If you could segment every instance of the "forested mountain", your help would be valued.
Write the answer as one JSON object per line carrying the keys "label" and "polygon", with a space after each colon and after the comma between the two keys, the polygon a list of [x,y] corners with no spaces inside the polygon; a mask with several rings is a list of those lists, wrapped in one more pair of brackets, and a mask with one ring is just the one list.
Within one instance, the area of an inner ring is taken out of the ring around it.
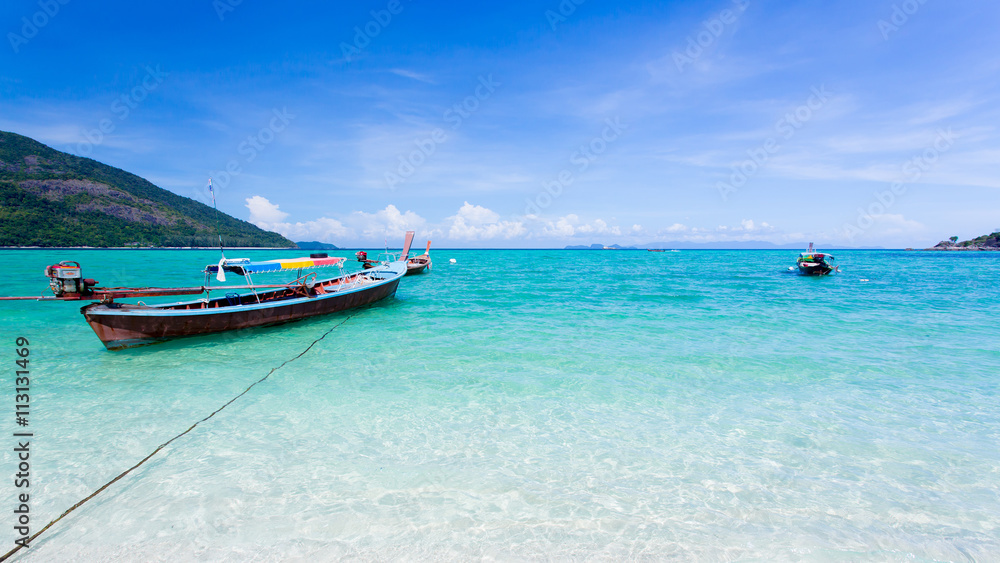
{"label": "forested mountain", "polygon": [[265,231],[245,221],[215,211],[212,207],[160,188],[138,176],[99,162],[59,151],[22,135],[0,131],[0,246],[87,246],[98,247],[151,246],[168,247],[217,245],[216,221],[225,246],[266,247],[294,247],[293,242],[276,233]]}

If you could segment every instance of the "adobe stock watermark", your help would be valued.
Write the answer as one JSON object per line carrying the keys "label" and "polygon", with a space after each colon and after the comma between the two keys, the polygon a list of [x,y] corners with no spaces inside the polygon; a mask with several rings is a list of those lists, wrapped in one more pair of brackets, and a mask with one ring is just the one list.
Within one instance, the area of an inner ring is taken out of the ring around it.
{"label": "adobe stock watermark", "polygon": [[578,6],[582,5],[587,0],[562,0],[555,10],[546,10],[544,14],[552,30],[555,31],[558,24],[566,22],[571,15],[574,14]]}
{"label": "adobe stock watermark", "polygon": [[[426,162],[428,158],[435,153],[439,145],[449,140],[448,133],[442,128],[434,128],[426,138],[413,140],[416,148],[409,153],[397,155],[399,163],[395,171],[386,172],[384,177],[389,188],[393,190],[399,184],[403,183],[415,173],[418,168]],[[489,99],[501,84],[495,81],[492,74],[485,76],[480,75],[476,86],[472,95],[467,96],[460,102],[455,104],[443,113],[444,120],[451,124],[452,131],[457,131],[465,121],[479,109],[482,103]]]}
{"label": "adobe stock watermark", "polygon": [[[145,99],[165,81],[169,74],[161,69],[159,64],[154,68],[147,65],[145,69],[146,73],[141,82],[125,93],[116,98],[110,105],[110,111],[117,118],[117,122],[124,122]],[[117,128],[116,122],[109,118],[103,118],[98,122],[97,127],[83,132],[85,141],[76,144],[76,153],[82,156],[89,156],[93,151],[94,147],[101,144],[107,136],[114,132]]]}
{"label": "adobe stock watermark", "polygon": [[954,145],[956,136],[950,128],[946,130],[938,130],[936,138],[930,147],[906,161],[901,167],[903,179],[892,183],[887,190],[877,191],[873,193],[874,200],[866,208],[858,207],[858,216],[853,224],[845,223],[843,229],[844,234],[848,240],[853,242],[855,237],[862,234],[873,226],[876,220],[887,213],[894,205],[908,190],[907,184],[918,181],[922,176],[936,165],[942,154],[948,152]]}
{"label": "adobe stock watermark", "polygon": [[[599,135],[593,138],[589,143],[582,145],[569,157],[569,162],[574,165],[578,175],[586,171],[595,160],[608,149],[609,145],[620,138],[628,126],[620,121],[619,117],[605,119],[606,126]],[[543,183],[543,189],[533,198],[526,198],[525,215],[539,215],[541,211],[549,207],[576,179],[573,170],[568,167],[560,171],[555,180]]]}
{"label": "adobe stock watermark", "polygon": [[878,28],[884,40],[888,40],[891,33],[896,32],[909,21],[910,17],[914,15],[929,0],[906,0],[899,4],[893,4],[893,10],[888,20],[879,19],[877,23]]}
{"label": "adobe stock watermark", "polygon": [[14,53],[18,54],[21,47],[37,36],[41,29],[47,26],[53,18],[59,14],[62,6],[69,4],[70,0],[39,0],[38,5],[40,9],[29,17],[22,17],[21,22],[20,34],[13,32],[8,32],[7,37]]}
{"label": "adobe stock watermark", "polygon": [[749,5],[749,0],[731,0],[736,9],[724,9],[716,16],[702,23],[703,29],[692,36],[687,37],[687,45],[683,52],[675,50],[672,54],[673,61],[679,72],[683,72],[685,65],[693,64],[722,34],[727,26],[735,24],[739,18],[746,10]]}
{"label": "adobe stock watermark", "polygon": [[[749,158],[734,166],[728,182],[717,182],[716,187],[723,201],[728,201],[729,196],[739,191],[759,170],[765,166],[772,156],[779,152],[782,147],[777,138],[769,137],[759,146],[746,151]],[[776,132],[785,140],[789,140],[829,101],[830,93],[825,89],[825,85],[811,88],[812,95],[808,98],[806,102],[777,120],[774,126]]]}
{"label": "adobe stock watermark", "polygon": [[[261,128],[254,134],[250,135],[237,146],[237,153],[243,157],[242,159],[234,158],[228,161],[223,170],[211,172],[215,189],[222,189],[228,186],[232,179],[244,172],[241,163],[250,164],[272,143],[280,132],[284,131],[296,116],[288,112],[287,107],[279,109],[273,108],[271,117],[267,126]],[[204,203],[211,202],[211,196],[207,187],[197,191],[197,199]]]}
{"label": "adobe stock watermark", "polygon": [[401,0],[390,0],[384,9],[369,11],[372,18],[362,26],[354,26],[355,35],[351,44],[341,41],[340,46],[342,55],[346,62],[350,62],[359,57],[364,49],[393,21],[393,17],[403,12],[404,8]]}
{"label": "adobe stock watermark", "polygon": [[213,0],[212,5],[220,21],[224,21],[226,14],[235,11],[236,7],[242,4],[243,0]]}

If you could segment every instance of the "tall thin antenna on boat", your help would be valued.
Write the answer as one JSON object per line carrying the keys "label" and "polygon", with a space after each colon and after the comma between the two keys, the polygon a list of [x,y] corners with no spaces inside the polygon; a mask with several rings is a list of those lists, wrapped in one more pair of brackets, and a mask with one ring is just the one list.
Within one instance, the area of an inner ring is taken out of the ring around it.
{"label": "tall thin antenna on boat", "polygon": [[216,229],[219,242],[221,257],[218,267],[218,271],[216,279],[221,282],[225,282],[224,266],[225,260],[224,251],[219,224],[219,213],[217,207],[216,200],[211,178],[210,176],[208,183],[208,189],[212,195],[213,207],[216,213]]}
{"label": "tall thin antenna on boat", "polygon": [[216,200],[211,177],[210,176],[208,183],[208,189],[212,195],[213,207],[216,212],[216,229],[219,242],[220,249],[220,253],[224,256],[224,252],[220,229],[219,224],[219,213],[217,207]]}

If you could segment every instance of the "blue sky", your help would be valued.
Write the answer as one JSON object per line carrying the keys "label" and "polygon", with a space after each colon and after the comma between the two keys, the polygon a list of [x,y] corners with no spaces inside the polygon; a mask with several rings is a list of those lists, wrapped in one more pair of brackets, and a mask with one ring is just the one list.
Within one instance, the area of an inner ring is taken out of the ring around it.
{"label": "blue sky", "polygon": [[441,247],[560,247],[567,244],[750,240],[886,247],[928,246],[953,234],[967,239],[1000,228],[1000,33],[1000,5],[995,2],[926,0],[816,2],[750,1],[658,2],[575,0],[488,4],[403,0],[344,3],[211,0],[152,3],[11,0],[0,6],[5,42],[0,48],[0,127],[141,175],[174,193],[207,201],[206,179],[213,177],[221,210],[298,240],[321,240],[347,246],[379,244],[411,228]]}

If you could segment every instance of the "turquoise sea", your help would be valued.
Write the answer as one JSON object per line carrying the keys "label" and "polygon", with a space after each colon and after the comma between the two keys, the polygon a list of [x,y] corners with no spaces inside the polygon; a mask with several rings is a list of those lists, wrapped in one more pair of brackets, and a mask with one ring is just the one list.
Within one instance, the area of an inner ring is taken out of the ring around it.
{"label": "turquoise sea", "polygon": [[[194,338],[118,352],[106,352],[72,303],[0,302],[6,369],[2,393],[6,445],[0,442],[0,554],[14,546],[15,461],[14,340],[28,337],[31,351],[31,527],[36,530],[331,331],[307,352],[51,528],[15,561],[622,560],[731,561],[1000,561],[1000,253],[837,252],[842,275],[809,279],[783,272],[797,257],[796,251],[688,251],[684,252],[432,250],[433,271],[403,279],[395,298],[359,311],[235,334]],[[185,285],[201,283],[203,265],[218,261],[218,251],[1,250],[4,295],[40,294],[47,288],[43,267],[70,258],[103,285]],[[292,257],[299,252],[228,251],[230,257]]]}

